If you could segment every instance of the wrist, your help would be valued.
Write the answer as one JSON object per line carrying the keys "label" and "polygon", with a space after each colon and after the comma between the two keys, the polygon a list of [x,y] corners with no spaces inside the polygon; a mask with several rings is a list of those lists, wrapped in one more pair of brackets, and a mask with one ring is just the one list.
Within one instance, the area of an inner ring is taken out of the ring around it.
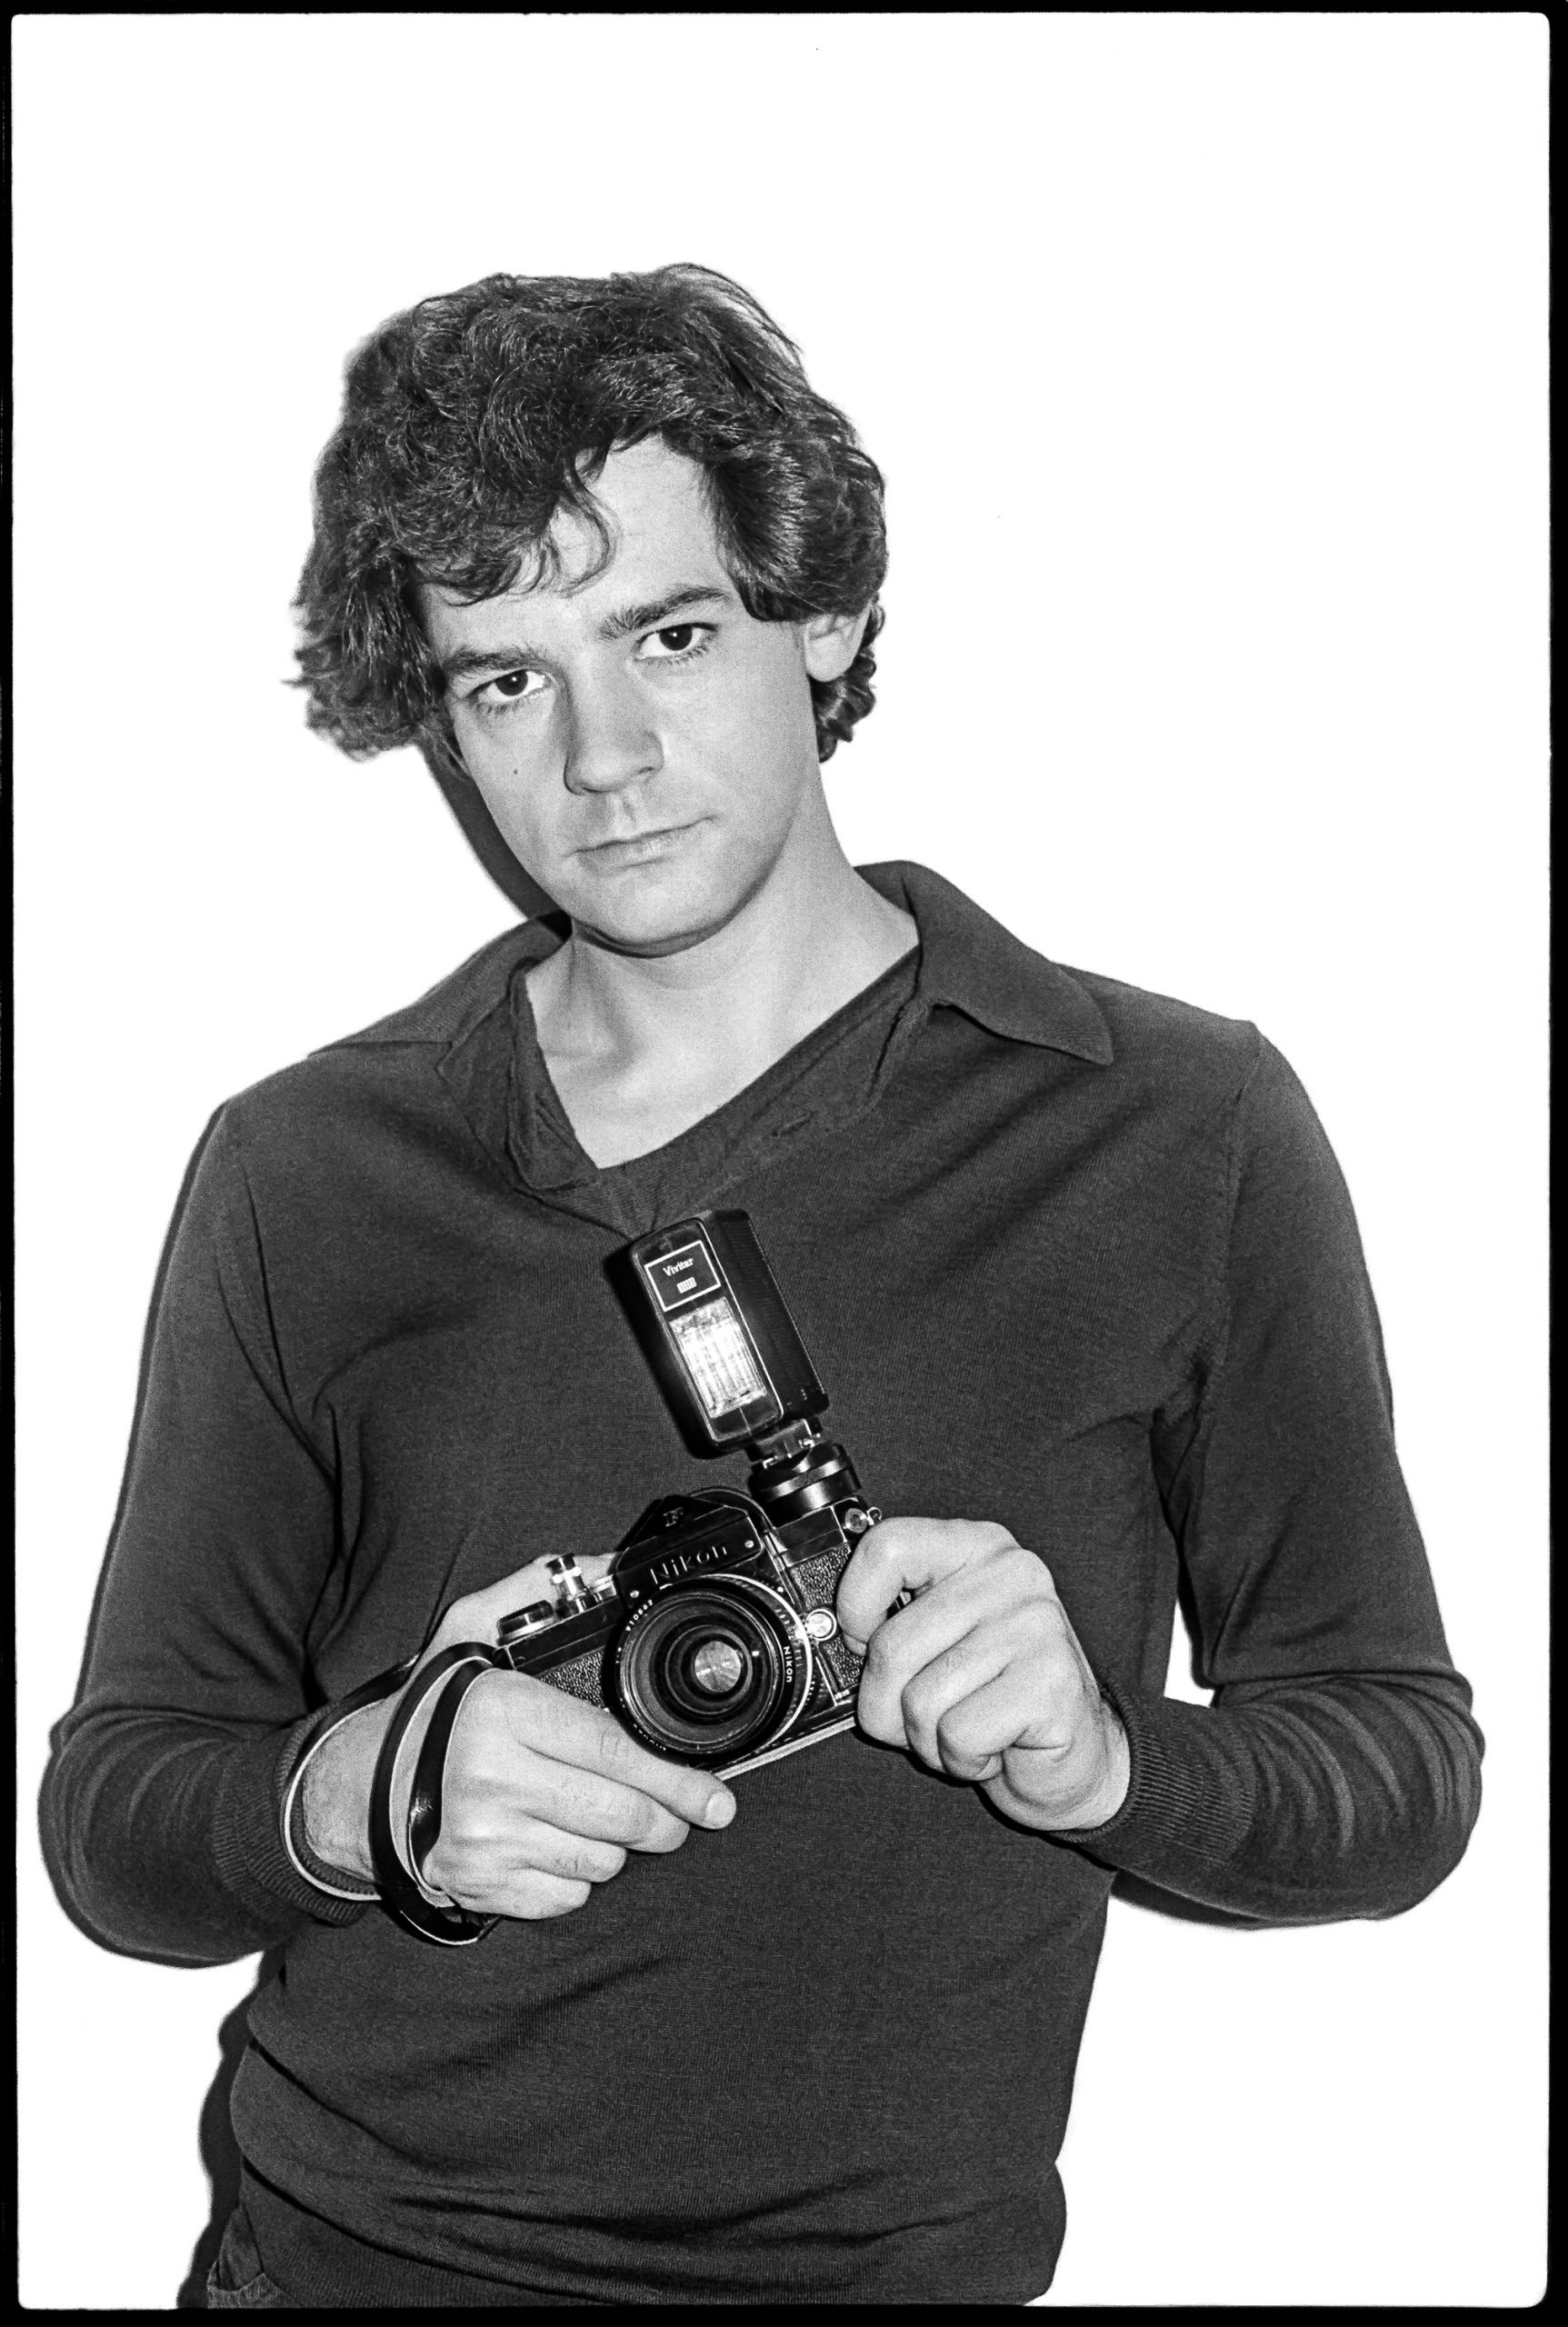
{"label": "wrist", "polygon": [[1069,1839],[1107,1824],[1125,1803],[1131,1782],[1131,1755],[1124,1727],[1114,1707],[1103,1700],[1095,1773],[1080,1788],[1070,1792],[1063,1787],[1059,1770],[1044,1783],[1015,1774],[999,1805],[1034,1829]]}
{"label": "wrist", "polygon": [[1090,1800],[1075,1807],[1070,1821],[1058,1829],[1064,1833],[1086,1832],[1107,1823],[1124,1807],[1131,1784],[1131,1753],[1124,1729],[1114,1707],[1102,1701],[1102,1711],[1105,1761],[1102,1780]]}
{"label": "wrist", "polygon": [[311,1759],[302,1779],[300,1813],[306,1845],[315,1858],[360,1881],[374,1884],[375,1880],[369,1845],[369,1806],[371,1785],[379,1750],[397,1700],[390,1700],[361,1709],[327,1737]]}

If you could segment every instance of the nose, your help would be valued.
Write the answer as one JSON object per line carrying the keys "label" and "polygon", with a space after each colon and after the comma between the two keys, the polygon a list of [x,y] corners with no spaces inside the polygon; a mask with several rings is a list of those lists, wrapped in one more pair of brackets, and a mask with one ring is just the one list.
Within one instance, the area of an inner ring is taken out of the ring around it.
{"label": "nose", "polygon": [[564,780],[569,792],[586,794],[615,792],[658,772],[664,764],[662,744],[649,720],[647,701],[635,686],[601,671],[589,682],[570,690]]}

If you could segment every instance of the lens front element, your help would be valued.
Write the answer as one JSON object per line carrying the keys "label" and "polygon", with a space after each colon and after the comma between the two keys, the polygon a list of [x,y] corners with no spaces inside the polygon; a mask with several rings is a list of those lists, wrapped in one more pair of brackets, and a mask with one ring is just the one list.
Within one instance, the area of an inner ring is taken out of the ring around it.
{"label": "lens front element", "polygon": [[616,1645],[608,1677],[620,1709],[643,1742],[654,1749],[700,1764],[727,1762],[771,1743],[791,1727],[808,1698],[813,1676],[811,1641],[796,1611],[772,1588],[748,1577],[726,1577],[674,1588],[634,1614]]}
{"label": "lens front element", "polygon": [[730,1696],[750,1674],[745,1653],[729,1641],[716,1635],[703,1641],[690,1653],[687,1666],[691,1681],[699,1691],[714,1697]]}

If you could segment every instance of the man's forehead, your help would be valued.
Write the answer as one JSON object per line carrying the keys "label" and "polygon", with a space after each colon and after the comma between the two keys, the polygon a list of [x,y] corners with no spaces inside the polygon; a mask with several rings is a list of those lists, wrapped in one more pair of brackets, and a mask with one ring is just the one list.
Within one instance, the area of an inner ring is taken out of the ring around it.
{"label": "man's forehead", "polygon": [[474,604],[437,584],[421,584],[419,596],[428,619],[434,616],[444,629],[486,627],[483,617],[504,620],[521,604],[537,608],[542,601],[650,599],[670,585],[687,586],[700,578],[731,594],[700,466],[654,440],[610,454],[591,486],[598,524],[570,509],[559,511],[550,529],[545,554],[524,553],[517,579],[506,591]]}

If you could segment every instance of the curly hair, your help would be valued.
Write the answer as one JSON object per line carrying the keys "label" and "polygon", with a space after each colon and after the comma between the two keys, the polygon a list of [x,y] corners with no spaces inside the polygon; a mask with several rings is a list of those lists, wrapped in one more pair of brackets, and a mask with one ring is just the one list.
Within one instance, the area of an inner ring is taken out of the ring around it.
{"label": "curly hair", "polygon": [[819,758],[825,760],[873,705],[874,642],[883,619],[876,597],[887,566],[882,478],[843,413],[810,388],[796,347],[748,292],[713,270],[687,263],[598,279],[495,275],[390,318],[355,352],[346,368],[344,414],[315,473],[314,536],[295,603],[309,724],[356,759],[414,742],[435,768],[454,752],[440,675],[416,613],[415,589],[428,583],[473,604],[514,586],[527,560],[534,582],[558,571],[549,530],[559,511],[574,512],[599,537],[601,572],[614,548],[591,488],[610,453],[654,435],[701,465],[722,556],[747,613],[764,622],[872,610],[857,657],[840,679],[811,682]]}

